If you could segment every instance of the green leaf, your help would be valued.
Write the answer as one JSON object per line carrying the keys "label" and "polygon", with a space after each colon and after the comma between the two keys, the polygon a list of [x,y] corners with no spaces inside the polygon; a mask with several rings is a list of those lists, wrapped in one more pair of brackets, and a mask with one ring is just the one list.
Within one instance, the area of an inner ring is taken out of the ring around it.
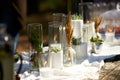
{"label": "green leaf", "polygon": [[90,41],[93,42],[97,42],[95,43],[99,42],[103,42],[103,40],[98,37],[100,36],[95,36],[97,37],[91,37]]}
{"label": "green leaf", "polygon": [[76,20],[83,19],[83,16],[79,14],[73,14],[72,17],[73,20]]}
{"label": "green leaf", "polygon": [[56,53],[61,51],[61,49],[57,47],[50,47],[49,51],[50,49],[50,52],[55,52]]}

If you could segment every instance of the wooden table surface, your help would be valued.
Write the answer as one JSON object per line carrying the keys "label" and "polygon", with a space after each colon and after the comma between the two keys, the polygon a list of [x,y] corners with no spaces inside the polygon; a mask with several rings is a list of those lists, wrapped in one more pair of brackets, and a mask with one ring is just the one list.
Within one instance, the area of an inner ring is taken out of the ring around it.
{"label": "wooden table surface", "polygon": [[99,80],[120,80],[120,61],[117,61],[113,62],[106,62],[105,64],[99,72],[100,73]]}

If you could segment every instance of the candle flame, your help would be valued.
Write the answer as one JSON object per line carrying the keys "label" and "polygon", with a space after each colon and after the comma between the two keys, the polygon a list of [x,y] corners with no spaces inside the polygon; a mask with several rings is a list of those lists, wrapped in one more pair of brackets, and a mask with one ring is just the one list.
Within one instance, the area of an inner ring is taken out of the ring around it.
{"label": "candle flame", "polygon": [[44,61],[43,66],[45,67],[47,63],[47,61]]}
{"label": "candle flame", "polygon": [[54,42],[58,41],[57,40],[57,34],[55,34],[54,37]]}
{"label": "candle flame", "polygon": [[88,20],[86,20],[86,23],[90,23],[90,21]]}
{"label": "candle flame", "polygon": [[113,30],[114,29],[110,28],[109,27],[108,32],[113,32]]}

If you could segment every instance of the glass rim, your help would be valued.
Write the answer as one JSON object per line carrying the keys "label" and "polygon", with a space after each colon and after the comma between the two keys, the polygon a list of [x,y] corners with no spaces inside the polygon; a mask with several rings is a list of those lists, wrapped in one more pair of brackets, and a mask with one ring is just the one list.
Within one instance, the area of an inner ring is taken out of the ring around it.
{"label": "glass rim", "polygon": [[29,23],[27,24],[28,26],[33,25],[42,26],[42,23]]}

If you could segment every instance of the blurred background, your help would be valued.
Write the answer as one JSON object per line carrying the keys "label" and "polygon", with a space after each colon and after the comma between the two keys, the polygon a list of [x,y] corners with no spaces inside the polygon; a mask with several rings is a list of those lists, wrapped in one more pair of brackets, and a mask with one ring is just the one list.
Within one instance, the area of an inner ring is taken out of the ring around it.
{"label": "blurred background", "polygon": [[[27,9],[26,13],[27,11],[26,16],[27,14],[26,19],[26,25],[28,24],[31,23],[41,23],[43,27],[43,32],[44,38],[43,36],[44,42],[45,43],[49,42],[48,41],[47,39],[48,31],[48,22],[52,20],[52,14],[55,13],[65,13],[66,15],[67,11],[67,6],[68,8],[67,4],[68,5],[67,3],[70,1],[68,0],[27,0]],[[20,35],[17,48],[17,52],[21,52],[27,50],[28,48],[28,38],[26,30],[26,26],[25,26],[21,32],[20,31]]]}
{"label": "blurred background", "polygon": [[[47,43],[48,41],[47,34],[48,36],[48,22],[52,20],[52,14],[55,13],[62,13],[67,14],[67,13],[70,9],[72,13],[73,14],[81,12],[79,10],[79,3],[89,2],[98,3],[104,3],[102,2],[111,3],[116,3],[120,2],[120,0],[27,0],[27,9],[26,13],[27,11],[26,16],[27,14],[26,19],[26,25],[28,24],[29,23],[41,23],[43,27],[44,43]],[[19,41],[18,44],[17,48],[17,52],[19,52],[23,51],[28,48],[28,45],[25,45],[29,42],[28,41],[26,30],[26,28],[27,27],[25,26],[21,32],[20,33]],[[85,19],[86,15],[86,14],[84,14],[83,16]]]}

